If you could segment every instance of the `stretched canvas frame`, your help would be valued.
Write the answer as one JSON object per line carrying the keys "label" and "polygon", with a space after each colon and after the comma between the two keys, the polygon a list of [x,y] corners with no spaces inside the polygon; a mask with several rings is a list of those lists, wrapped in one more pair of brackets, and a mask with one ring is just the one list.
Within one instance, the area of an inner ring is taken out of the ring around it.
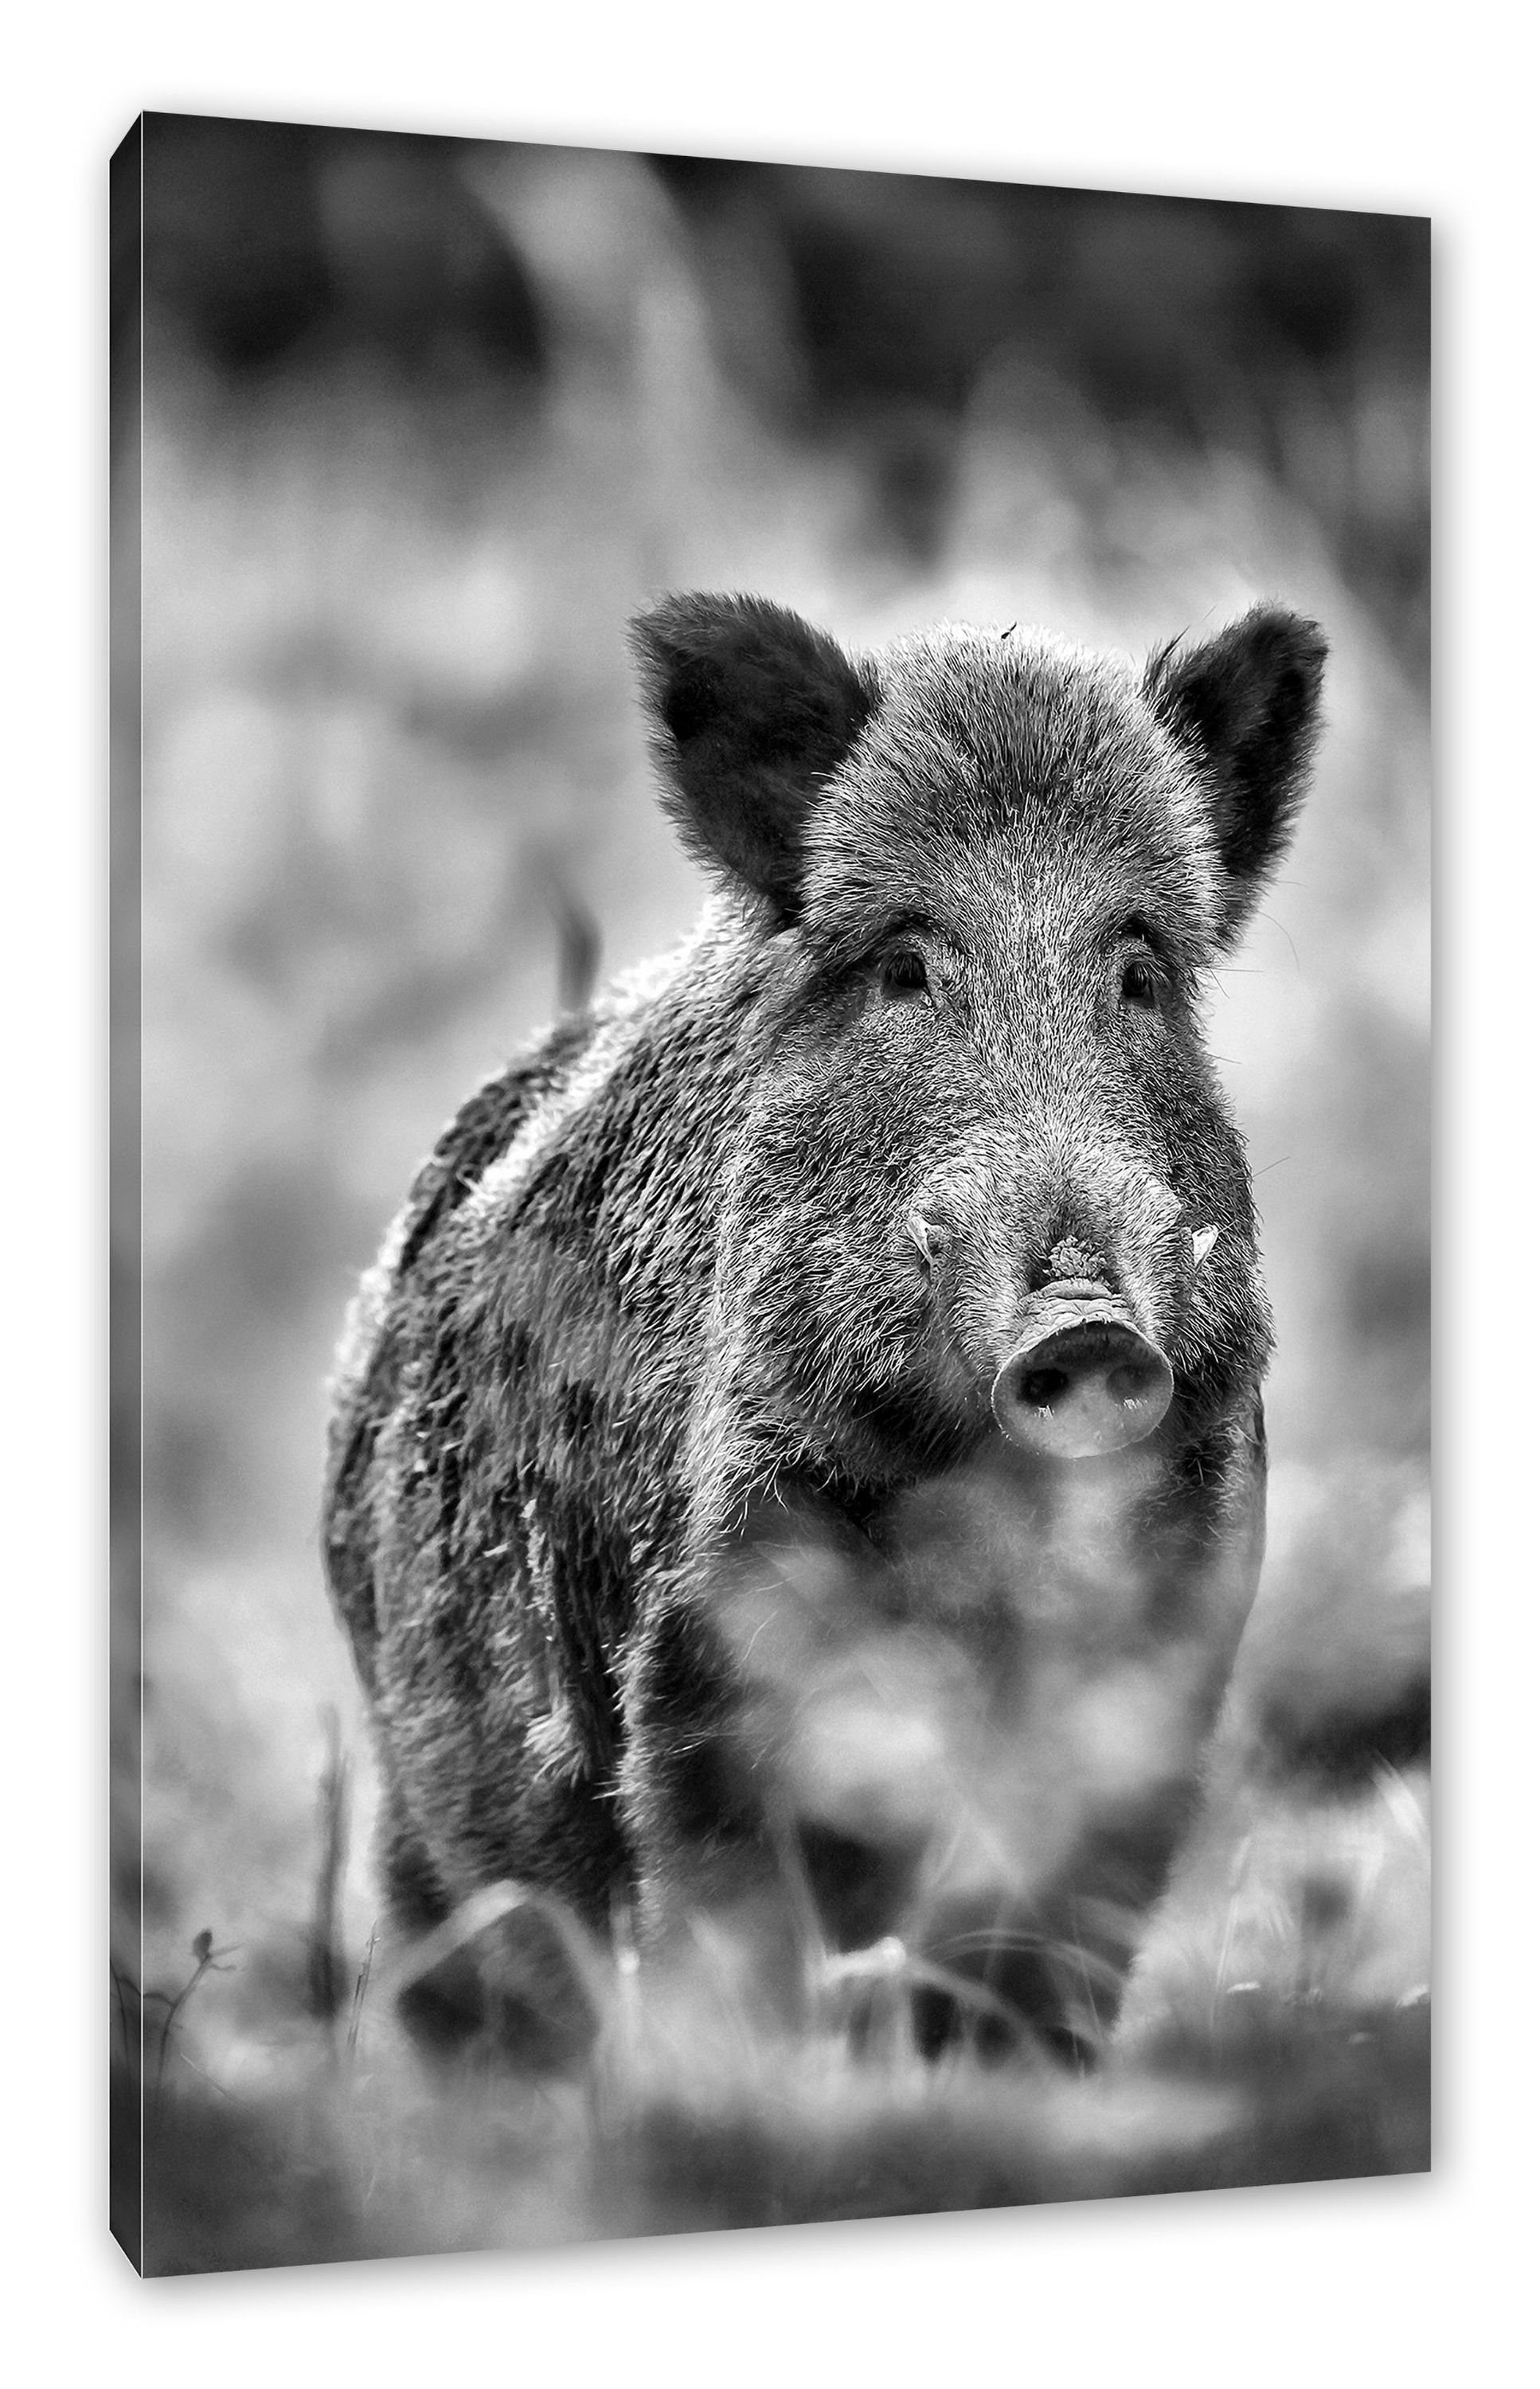
{"label": "stretched canvas frame", "polygon": [[[1426,2162],[1426,226],[1406,221],[169,118],[143,120],[114,161],[115,2229],[136,2262],[168,2271],[1412,2169]],[[812,2076],[706,2054],[693,2023],[682,2061],[622,1926],[600,1956],[594,1999],[618,2019],[601,2068],[444,2084],[398,2045],[368,1846],[368,1738],[340,1637],[327,1617],[313,1521],[319,1505],[324,1386],[350,1286],[444,1118],[484,1071],[605,966],[640,960],[687,925],[698,882],[653,807],[623,623],[661,587],[746,587],[794,606],[856,646],[941,619],[1038,621],[1100,646],[1147,648],[1277,595],[1320,620],[1333,646],[1327,727],[1295,866],[1216,1000],[1232,1092],[1250,1132],[1279,1325],[1273,1416],[1273,1567],[1245,1651],[1208,1802],[1143,1951],[1134,1999],[1096,2076],[957,2083],[865,2047],[820,2044]]]}

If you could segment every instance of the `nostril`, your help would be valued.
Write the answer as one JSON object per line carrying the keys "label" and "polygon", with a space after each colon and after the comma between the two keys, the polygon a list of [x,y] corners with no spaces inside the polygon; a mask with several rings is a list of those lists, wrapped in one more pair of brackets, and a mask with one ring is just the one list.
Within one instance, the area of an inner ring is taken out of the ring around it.
{"label": "nostril", "polygon": [[1108,1382],[1110,1389],[1116,1399],[1125,1402],[1139,1401],[1153,1396],[1161,1383],[1161,1373],[1148,1363],[1140,1361],[1114,1367],[1109,1373]]}
{"label": "nostril", "polygon": [[1021,1399],[1034,1408],[1049,1409],[1068,1391],[1072,1381],[1067,1372],[1059,1368],[1041,1368],[1028,1371],[1020,1381]]}

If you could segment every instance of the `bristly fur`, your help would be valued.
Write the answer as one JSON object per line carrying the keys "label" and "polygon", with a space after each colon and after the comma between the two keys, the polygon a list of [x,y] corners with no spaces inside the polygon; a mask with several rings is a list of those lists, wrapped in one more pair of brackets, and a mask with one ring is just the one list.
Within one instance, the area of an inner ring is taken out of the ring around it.
{"label": "bristly fur", "polygon": [[[328,1482],[327,1571],[371,1703],[383,1773],[386,1876],[398,1917],[420,1929],[487,1884],[511,1879],[560,1892],[602,1924],[619,1893],[662,1935],[703,1907],[754,1913],[767,1968],[786,1964],[785,1833],[818,1853],[830,1934],[906,1929],[910,1858],[818,1812],[796,1764],[808,1671],[790,1706],[754,1674],[776,1638],[739,1640],[737,1621],[768,1599],[785,1643],[793,1579],[817,1580],[812,1639],[911,1617],[991,1718],[989,1800],[1015,1799],[1023,1744],[1060,1749],[1034,1687],[1039,1595],[1086,1669],[1137,1666],[1165,1685],[1182,1757],[1133,1821],[1066,1851],[1041,1910],[1063,1918],[1154,1897],[1255,1579],[1264,1464],[1259,1392],[1270,1338],[1244,1155],[1203,1046],[1197,999],[1204,965],[1234,937],[1287,832],[1309,752],[1323,645],[1313,626],[1263,608],[1189,658],[1165,651],[1145,675],[1045,637],[946,629],[858,659],[783,609],[749,597],[668,598],[633,631],[666,806],[720,888],[681,952],[611,990],[481,1090],[439,1142],[361,1298],[339,1374]],[[1030,1476],[1001,1493],[989,1387],[1057,1251],[1084,1253],[1174,1373],[1175,1401],[1137,1479],[1137,1568],[1086,1577],[1055,1606],[1042,1588],[1062,1562],[1049,1494]]]}

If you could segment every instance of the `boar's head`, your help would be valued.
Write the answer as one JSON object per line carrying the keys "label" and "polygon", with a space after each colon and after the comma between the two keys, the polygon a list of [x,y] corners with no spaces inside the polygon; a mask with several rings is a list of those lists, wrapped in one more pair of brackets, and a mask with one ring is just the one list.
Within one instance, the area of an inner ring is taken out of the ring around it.
{"label": "boar's head", "polygon": [[719,1314],[733,1351],[735,1412],[784,1423],[829,1476],[885,1482],[950,1464],[998,1434],[1051,1463],[1195,1437],[1253,1401],[1270,1341],[1244,1154],[1203,1041],[1204,973],[1236,943],[1289,835],[1309,763],[1325,646],[1314,624],[1266,605],[1198,646],[1165,648],[1143,670],[1037,635],[948,628],[858,658],[786,611],[756,599],[696,595],[666,599],[634,629],[668,802],[688,841],[735,898],[751,960],[739,1055],[750,1091],[725,1194],[717,1270]]}

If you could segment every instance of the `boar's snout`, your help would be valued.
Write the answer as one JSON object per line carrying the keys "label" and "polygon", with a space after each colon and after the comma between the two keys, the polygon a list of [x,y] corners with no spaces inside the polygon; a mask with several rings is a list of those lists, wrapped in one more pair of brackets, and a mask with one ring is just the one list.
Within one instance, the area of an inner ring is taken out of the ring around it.
{"label": "boar's snout", "polygon": [[1164,1353],[1134,1326],[1126,1308],[1103,1287],[1061,1284],[1046,1288],[1032,1303],[1025,1335],[1001,1367],[993,1386],[992,1407],[1000,1430],[1017,1446],[1038,1456],[1071,1461],[1112,1453],[1142,1441],[1160,1425],[1173,1399],[1173,1372]]}

